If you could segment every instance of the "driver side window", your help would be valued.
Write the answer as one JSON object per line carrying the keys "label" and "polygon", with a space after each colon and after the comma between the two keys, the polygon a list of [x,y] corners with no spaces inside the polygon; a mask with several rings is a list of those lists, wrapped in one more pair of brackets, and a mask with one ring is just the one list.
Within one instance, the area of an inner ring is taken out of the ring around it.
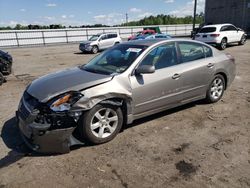
{"label": "driver side window", "polygon": [[107,39],[107,35],[103,35],[101,38],[101,40],[106,40]]}
{"label": "driver side window", "polygon": [[142,61],[140,65],[154,65],[156,70],[166,68],[172,66],[177,65],[177,56],[176,52],[175,43],[168,43],[170,44],[165,44],[157,47],[154,49],[148,54],[146,56]]}

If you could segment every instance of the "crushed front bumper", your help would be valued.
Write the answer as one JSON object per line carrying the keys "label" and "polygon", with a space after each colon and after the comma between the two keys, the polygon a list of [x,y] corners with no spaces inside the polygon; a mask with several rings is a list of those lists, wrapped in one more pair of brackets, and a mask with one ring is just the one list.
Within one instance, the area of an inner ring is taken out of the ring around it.
{"label": "crushed front bumper", "polygon": [[42,153],[67,153],[70,151],[71,141],[71,137],[75,127],[72,127],[60,129],[50,130],[47,128],[39,128],[39,124],[25,120],[23,120],[19,114],[17,111],[16,116],[20,133],[24,141],[28,147],[37,152]]}

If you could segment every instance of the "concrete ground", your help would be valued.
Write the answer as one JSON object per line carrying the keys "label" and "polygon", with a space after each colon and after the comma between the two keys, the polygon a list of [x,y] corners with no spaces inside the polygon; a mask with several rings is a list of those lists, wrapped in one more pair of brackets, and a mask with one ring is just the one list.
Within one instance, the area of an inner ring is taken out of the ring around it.
{"label": "concrete ground", "polygon": [[0,129],[1,133],[0,148],[0,187],[113,187],[233,187],[250,187],[250,41],[244,46],[231,46],[224,51],[230,53],[236,58],[237,70],[237,76],[232,85],[226,92],[222,100],[215,104],[207,104],[200,102],[190,104],[136,121],[122,132],[111,142],[101,145],[76,148],[67,154],[44,156],[23,152],[25,147],[18,133],[14,116],[21,96],[27,85],[33,80],[45,74],[85,63],[94,55],[80,53],[77,44],[43,47],[7,49],[14,58],[13,74],[7,78],[7,82],[0,86]]}

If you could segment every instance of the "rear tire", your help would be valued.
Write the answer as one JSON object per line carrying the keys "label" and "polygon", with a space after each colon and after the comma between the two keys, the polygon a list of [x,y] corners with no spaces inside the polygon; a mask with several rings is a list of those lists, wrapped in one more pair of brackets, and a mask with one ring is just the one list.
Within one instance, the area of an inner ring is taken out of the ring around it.
{"label": "rear tire", "polygon": [[82,116],[82,120],[80,125],[79,128],[80,135],[81,135],[83,139],[93,144],[100,144],[105,143],[113,139],[120,131],[123,124],[123,114],[121,108],[119,107],[107,104],[98,104],[88,111]]}
{"label": "rear tire", "polygon": [[224,37],[219,45],[219,49],[221,50],[225,50],[227,46],[227,39],[225,38]]}
{"label": "rear tire", "polygon": [[98,50],[98,46],[93,46],[91,50],[92,53],[94,54],[98,53],[99,49]]}
{"label": "rear tire", "polygon": [[0,71],[0,87],[4,82],[4,77],[2,73]]}
{"label": "rear tire", "polygon": [[241,38],[241,41],[240,39],[239,45],[244,45],[246,42],[246,36],[244,34]]}
{"label": "rear tire", "polygon": [[225,80],[223,76],[219,74],[217,76],[216,74],[208,89],[206,95],[206,101],[209,103],[214,103],[219,101],[222,97],[224,93],[225,87]]}

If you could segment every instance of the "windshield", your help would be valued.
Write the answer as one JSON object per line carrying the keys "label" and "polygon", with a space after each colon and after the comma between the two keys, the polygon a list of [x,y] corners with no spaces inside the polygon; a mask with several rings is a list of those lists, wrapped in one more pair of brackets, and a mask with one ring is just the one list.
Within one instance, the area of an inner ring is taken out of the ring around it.
{"label": "windshield", "polygon": [[101,35],[94,35],[88,40],[91,41],[96,41],[99,37]]}
{"label": "windshield", "polygon": [[80,67],[84,70],[95,73],[101,74],[105,74],[109,75],[114,74],[118,74],[124,72],[133,62],[147,47],[148,46],[138,45],[120,44],[102,53],[94,58],[87,64]]}
{"label": "windshield", "polygon": [[216,31],[216,27],[204,27],[206,28],[202,28],[199,32],[200,33],[208,33],[215,32]]}
{"label": "windshield", "polygon": [[141,35],[143,32],[141,31],[139,32],[137,32],[136,35],[137,36]]}

